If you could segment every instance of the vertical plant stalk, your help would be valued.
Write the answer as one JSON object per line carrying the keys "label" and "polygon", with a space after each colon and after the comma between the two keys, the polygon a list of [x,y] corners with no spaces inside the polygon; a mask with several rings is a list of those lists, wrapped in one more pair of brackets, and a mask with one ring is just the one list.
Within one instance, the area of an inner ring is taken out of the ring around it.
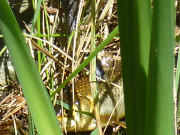
{"label": "vertical plant stalk", "polygon": [[[96,78],[96,56],[91,60],[90,65],[90,74],[91,90],[92,95],[93,93],[93,97],[95,100],[96,95],[98,95],[97,89]],[[95,40],[95,5],[96,1],[95,3],[96,0],[92,0],[91,3],[91,14],[92,12],[91,19],[91,52],[93,52],[94,51],[96,47]],[[99,135],[102,135],[102,130],[100,118],[99,109],[99,102],[98,101],[95,105],[94,103],[94,111],[97,123],[98,131],[99,131]]]}
{"label": "vertical plant stalk", "polygon": [[[177,121],[179,117],[180,119],[180,94],[179,87],[180,83],[179,85],[180,75],[180,55],[178,55],[177,62],[176,74],[175,79],[175,95],[176,99],[175,99],[177,103]],[[179,44],[180,46],[180,41]]]}
{"label": "vertical plant stalk", "polygon": [[[37,21],[37,19],[40,12],[41,2],[42,2],[42,0],[38,0],[37,5],[35,5],[35,2],[34,2],[35,0],[32,0],[33,5],[34,9],[36,9],[34,14],[34,13],[33,24],[32,24],[32,28],[31,28],[31,35],[34,29],[35,25]],[[36,7],[35,7],[36,6]]]}
{"label": "vertical plant stalk", "polygon": [[175,23],[175,7],[174,0],[159,0],[154,2],[152,21],[152,35],[150,53],[149,76],[148,80],[147,97],[147,105],[146,126],[145,131],[146,135],[155,135],[162,134],[171,135],[175,134],[174,125],[174,111],[173,92],[174,58],[174,47],[175,39],[174,35]]}
{"label": "vertical plant stalk", "polygon": [[[41,33],[41,20],[40,11],[39,11],[37,19],[37,37],[41,38],[40,37]],[[40,52],[38,49],[38,66],[39,74],[41,71],[42,57],[42,55],[41,50]],[[43,48],[42,43],[42,42],[38,40],[38,45],[42,46],[40,47]]]}
{"label": "vertical plant stalk", "polygon": [[146,92],[148,72],[150,39],[151,35],[151,4],[149,0],[118,0],[118,14],[121,45],[122,69],[125,100],[125,105],[127,132],[128,135],[144,135],[145,114],[146,98]]}

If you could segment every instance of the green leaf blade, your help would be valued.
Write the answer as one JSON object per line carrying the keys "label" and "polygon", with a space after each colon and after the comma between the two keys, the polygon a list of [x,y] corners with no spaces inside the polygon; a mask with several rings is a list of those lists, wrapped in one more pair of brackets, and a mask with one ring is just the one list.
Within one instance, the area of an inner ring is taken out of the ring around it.
{"label": "green leaf blade", "polygon": [[174,117],[174,112],[173,89],[174,67],[174,47],[175,39],[174,35],[175,21],[175,14],[174,1],[170,0],[161,0],[157,1],[154,1],[153,17],[152,26],[152,36],[150,52],[149,76],[148,81],[147,98],[147,103],[146,128],[145,133],[150,135],[167,134],[175,134],[174,123],[175,118]]}
{"label": "green leaf blade", "polygon": [[34,122],[39,134],[45,135],[49,135],[50,134],[55,135],[62,134],[60,127],[58,122],[52,105],[48,94],[40,76],[36,66],[30,54],[28,47],[25,42],[20,29],[13,15],[11,10],[6,1],[7,0],[1,0],[0,3],[0,29],[4,37],[5,42],[8,47],[12,61],[18,77],[19,81],[21,85],[28,105]]}

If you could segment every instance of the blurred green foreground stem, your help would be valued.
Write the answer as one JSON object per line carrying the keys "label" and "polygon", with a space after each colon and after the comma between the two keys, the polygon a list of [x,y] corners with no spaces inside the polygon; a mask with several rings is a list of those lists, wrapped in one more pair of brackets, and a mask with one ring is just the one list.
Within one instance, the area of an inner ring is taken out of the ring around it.
{"label": "blurred green foreground stem", "polygon": [[174,52],[173,52],[175,37],[174,39],[175,17],[175,0],[154,0],[153,8],[151,8],[150,0],[118,0],[118,9],[119,23],[121,46],[122,66],[124,87],[126,112],[127,132],[128,135],[171,135],[175,134],[175,124],[173,94],[173,88]]}
{"label": "blurred green foreground stem", "polygon": [[25,97],[30,111],[37,130],[39,135],[57,135],[62,134],[60,127],[58,122],[52,105],[47,91],[43,83],[36,66],[30,54],[29,49],[25,42],[24,38],[13,14],[6,0],[0,0],[0,30],[4,36],[4,40],[8,48],[18,79],[22,87],[23,93]]}

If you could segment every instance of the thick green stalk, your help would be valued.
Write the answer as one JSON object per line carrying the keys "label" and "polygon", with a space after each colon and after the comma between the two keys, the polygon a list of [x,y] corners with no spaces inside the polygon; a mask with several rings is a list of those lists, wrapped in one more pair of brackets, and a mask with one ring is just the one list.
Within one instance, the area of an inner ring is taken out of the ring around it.
{"label": "thick green stalk", "polygon": [[174,35],[175,23],[175,7],[174,0],[158,0],[154,2],[152,24],[152,36],[150,52],[149,76],[148,81],[148,89],[147,98],[148,96],[147,105],[146,127],[145,134],[148,135],[161,135],[159,134],[168,135],[175,135],[174,124],[174,111],[173,92],[174,58],[174,47],[175,39]]}
{"label": "thick green stalk", "polygon": [[118,13],[119,21],[120,35],[121,43],[122,69],[123,75],[124,91],[125,97],[126,117],[127,133],[130,135],[144,135],[143,131],[144,129],[145,118],[146,94],[147,81],[148,73],[149,52],[151,33],[151,5],[149,0],[118,0]]}
{"label": "thick green stalk", "polygon": [[2,32],[6,44],[10,53],[11,58],[15,69],[17,74],[18,79],[22,87],[23,92],[30,110],[34,122],[38,132],[41,135],[55,135],[62,134],[60,127],[58,122],[52,105],[48,94],[40,76],[36,66],[30,54],[29,49],[25,42],[24,38],[22,35],[21,31],[9,6],[6,1],[7,0],[0,0],[0,31]]}

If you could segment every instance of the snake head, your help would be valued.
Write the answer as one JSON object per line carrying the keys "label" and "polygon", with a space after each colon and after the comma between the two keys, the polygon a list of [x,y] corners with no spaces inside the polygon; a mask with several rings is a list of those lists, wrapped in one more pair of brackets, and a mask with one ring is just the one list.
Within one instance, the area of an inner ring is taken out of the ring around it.
{"label": "snake head", "polygon": [[70,108],[64,107],[59,106],[61,105],[57,105],[54,107],[56,112],[57,118],[58,119],[60,124],[63,131],[67,131],[66,130],[71,132],[78,131],[88,131],[93,130],[96,126],[96,122],[92,115],[93,113],[93,99],[91,93],[90,84],[87,76],[81,78],[75,82],[74,101],[72,99],[73,91],[70,89],[65,89],[65,91],[63,91],[64,104],[68,104]]}

